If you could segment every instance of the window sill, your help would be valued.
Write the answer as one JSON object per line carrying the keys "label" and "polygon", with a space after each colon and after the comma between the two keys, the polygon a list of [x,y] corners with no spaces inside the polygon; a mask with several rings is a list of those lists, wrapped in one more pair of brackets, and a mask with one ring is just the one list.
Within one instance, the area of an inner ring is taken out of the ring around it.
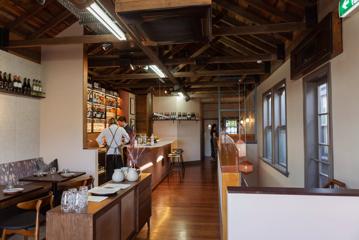
{"label": "window sill", "polygon": [[287,177],[289,177],[289,173],[287,169],[281,166],[276,164],[272,164],[271,162],[272,161],[263,157],[261,157],[261,160],[265,163],[270,166],[283,175]]}

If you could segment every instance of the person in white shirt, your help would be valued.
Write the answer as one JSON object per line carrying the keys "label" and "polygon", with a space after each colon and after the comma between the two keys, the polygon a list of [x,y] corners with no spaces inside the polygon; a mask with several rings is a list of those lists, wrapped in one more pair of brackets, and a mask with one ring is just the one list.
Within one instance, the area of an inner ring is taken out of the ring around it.
{"label": "person in white shirt", "polygon": [[121,151],[120,149],[121,145],[129,142],[130,138],[124,128],[118,126],[114,118],[110,118],[108,122],[109,127],[105,128],[99,135],[96,140],[99,145],[106,145],[107,149],[106,160],[106,177],[107,181],[111,180],[114,170],[123,167],[123,163],[121,157]]}

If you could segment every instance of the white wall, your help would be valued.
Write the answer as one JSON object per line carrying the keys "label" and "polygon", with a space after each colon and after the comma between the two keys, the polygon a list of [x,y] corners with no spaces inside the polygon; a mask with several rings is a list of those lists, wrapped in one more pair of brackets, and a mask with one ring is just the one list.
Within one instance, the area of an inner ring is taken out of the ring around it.
{"label": "white wall", "polygon": [[352,188],[359,188],[359,167],[358,154],[359,132],[359,127],[358,123],[359,117],[359,96],[358,92],[359,88],[359,80],[358,82],[359,70],[358,66],[359,60],[359,50],[358,46],[359,34],[359,12],[354,15],[343,22],[344,30],[343,34],[344,46],[344,53],[332,60],[331,64],[332,78],[332,107],[334,157],[334,177],[345,182]]}
{"label": "white wall", "polygon": [[261,186],[272,187],[278,186],[287,187],[304,187],[304,143],[303,120],[303,98],[302,79],[294,81],[290,79],[290,61],[288,60],[266,80],[257,88],[257,102],[258,144],[258,156],[263,156],[263,148],[262,105],[262,98],[263,94],[279,82],[286,78],[287,90],[287,124],[288,165],[289,177],[287,177],[276,170],[272,167],[260,160],[258,165],[259,175],[259,183]]}
{"label": "white wall", "polygon": [[[83,150],[83,73],[83,45],[67,45],[65,46],[53,46],[43,47],[42,54],[43,78],[47,80],[46,88],[47,92],[47,98],[41,102],[40,133],[40,153],[47,159],[59,158],[59,162],[60,168],[69,168],[72,170],[78,170],[85,171],[94,175],[96,170],[97,150]],[[61,36],[82,34],[82,26],[75,24],[62,33]]]}
{"label": "white wall", "polygon": [[[40,102],[42,100],[25,97],[16,96],[0,93],[0,164],[6,162],[29,159],[39,157],[40,127]],[[41,77],[42,67],[41,65],[0,50],[0,71],[10,73],[13,75],[21,75],[21,80],[25,77],[32,79],[40,79],[44,84],[44,79]]]}
{"label": "white wall", "polygon": [[[184,149],[184,161],[196,161],[201,160],[201,138],[200,134],[201,122],[199,121],[154,121],[154,134],[162,138],[164,137],[177,139],[177,147]],[[169,97],[153,97],[153,112],[191,112],[200,113],[200,102],[195,100],[187,102],[182,98],[174,96]]]}
{"label": "white wall", "polygon": [[292,195],[270,194],[246,194],[234,193],[228,195],[228,240],[246,239],[255,240],[282,240],[286,239],[295,240],[336,240],[340,239],[347,240],[355,240],[359,239],[359,228],[357,227],[359,220],[359,197],[329,196]]}
{"label": "white wall", "polygon": [[[358,103],[359,99],[358,91],[359,87],[359,83],[358,79],[359,71],[357,64],[359,61],[359,49],[357,45],[359,37],[359,12],[343,21],[343,30],[344,52],[331,61],[332,106],[332,115],[334,167],[334,178],[345,182],[351,188],[359,188],[359,162],[357,158],[357,144],[359,141],[359,129],[358,125],[359,113]],[[277,82],[285,78],[287,79],[287,108],[288,130],[288,155],[289,177],[286,177],[269,166],[262,161],[259,162],[259,178],[261,186],[298,187],[304,186],[304,145],[303,112],[303,84],[302,79],[295,81],[290,80],[290,62],[288,61],[258,87],[257,98],[258,120],[258,153],[261,157],[263,151],[262,126],[262,94]],[[324,1],[320,6],[326,6]],[[325,16],[324,12],[319,16]],[[324,11],[329,11],[326,7]]]}

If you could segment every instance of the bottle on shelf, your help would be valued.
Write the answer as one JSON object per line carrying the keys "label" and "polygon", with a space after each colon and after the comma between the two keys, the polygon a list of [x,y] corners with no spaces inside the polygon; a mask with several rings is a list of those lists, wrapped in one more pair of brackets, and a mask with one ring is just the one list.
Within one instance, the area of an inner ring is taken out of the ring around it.
{"label": "bottle on shelf", "polygon": [[0,71],[0,89],[3,89],[4,83],[2,75],[2,71]]}
{"label": "bottle on shelf", "polygon": [[3,89],[8,90],[8,87],[7,74],[5,71],[3,74]]}
{"label": "bottle on shelf", "polygon": [[154,144],[154,136],[152,132],[150,139],[150,143],[152,147]]}
{"label": "bottle on shelf", "polygon": [[8,79],[9,82],[8,83],[8,88],[10,92],[13,92],[14,88],[14,84],[13,86],[14,83],[11,75],[9,72]]}

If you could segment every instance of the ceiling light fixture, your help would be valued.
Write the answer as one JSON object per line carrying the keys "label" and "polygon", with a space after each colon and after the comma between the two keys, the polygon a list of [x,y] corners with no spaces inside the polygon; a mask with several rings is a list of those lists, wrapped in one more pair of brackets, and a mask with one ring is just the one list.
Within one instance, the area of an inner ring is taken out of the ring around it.
{"label": "ceiling light fixture", "polygon": [[94,2],[86,9],[93,15],[114,35],[120,40],[122,41],[126,40],[126,37],[124,33],[119,27],[110,17],[105,11],[105,10],[100,7],[96,2]]}
{"label": "ceiling light fixture", "polygon": [[259,64],[263,63],[263,61],[261,60],[257,60],[258,65]]}
{"label": "ceiling light fixture", "polygon": [[166,75],[159,69],[157,65],[149,65],[148,67],[152,70],[161,78],[166,78]]}

